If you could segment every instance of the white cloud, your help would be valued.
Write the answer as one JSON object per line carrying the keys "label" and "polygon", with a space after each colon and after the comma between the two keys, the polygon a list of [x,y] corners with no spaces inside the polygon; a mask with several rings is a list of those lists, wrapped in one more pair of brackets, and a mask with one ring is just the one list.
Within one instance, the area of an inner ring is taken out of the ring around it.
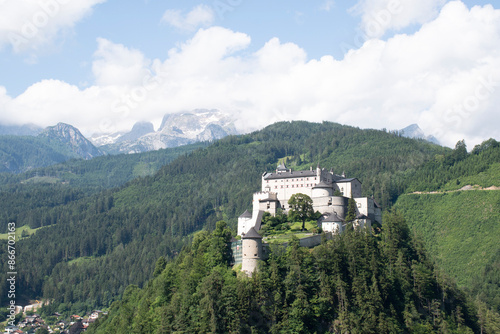
{"label": "white cloud", "polygon": [[127,86],[140,85],[144,76],[148,74],[147,67],[149,66],[149,62],[139,50],[131,50],[120,44],[115,44],[103,38],[98,38],[98,49],[94,54],[95,60],[92,67],[97,85],[102,86],[116,85],[118,86],[123,85]]}
{"label": "white cloud", "polygon": [[215,16],[213,9],[209,6],[205,5],[199,5],[194,8],[188,13],[183,17],[181,10],[167,10],[164,14],[162,18],[162,22],[166,23],[178,29],[188,31],[195,31],[198,27],[203,26],[203,27],[210,26],[214,22]]}
{"label": "white cloud", "polygon": [[387,30],[393,29],[397,31],[413,24],[422,24],[428,22],[437,16],[441,7],[445,4],[446,0],[360,0],[351,10],[355,13],[361,15],[361,27],[365,34],[370,38],[378,38],[384,35]]}
{"label": "white cloud", "polygon": [[491,6],[468,8],[460,2],[451,2],[444,6],[439,15],[412,35],[398,35],[385,41],[374,39],[368,41],[339,60],[330,56],[309,60],[304,50],[292,43],[283,43],[274,37],[255,52],[248,51],[251,41],[248,35],[217,27],[199,30],[194,37],[168,53],[166,59],[146,59],[141,52],[100,38],[94,61],[95,84],[85,90],[59,81],[42,81],[32,86],[21,95],[12,99],[0,88],[0,106],[4,105],[5,111],[0,112],[0,120],[16,118],[18,123],[27,123],[39,118],[45,126],[64,121],[75,125],[88,134],[97,131],[129,129],[136,120],[160,120],[164,114],[199,108],[214,108],[237,115],[239,128],[248,132],[276,121],[302,119],[312,121],[326,120],[368,128],[398,129],[417,122],[427,134],[435,134],[445,145],[452,146],[459,140],[466,139],[469,148],[490,136],[500,140],[500,115],[496,106],[500,105],[500,13]]}
{"label": "white cloud", "polygon": [[15,1],[6,1],[0,2],[0,49],[9,44],[14,52],[36,51],[50,44],[60,35],[72,27],[86,15],[91,11],[92,7],[97,4],[105,2],[107,0],[44,0],[40,1],[24,0],[17,0]]}
{"label": "white cloud", "polygon": [[335,1],[331,0],[326,0],[320,7],[321,10],[329,12],[329,11],[335,7]]}

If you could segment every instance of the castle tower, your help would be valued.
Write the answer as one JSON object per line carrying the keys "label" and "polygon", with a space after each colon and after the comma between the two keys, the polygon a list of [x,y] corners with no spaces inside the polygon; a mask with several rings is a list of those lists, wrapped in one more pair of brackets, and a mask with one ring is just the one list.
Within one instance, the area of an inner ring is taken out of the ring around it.
{"label": "castle tower", "polygon": [[246,210],[243,214],[239,216],[238,221],[238,235],[242,235],[246,233],[253,224],[252,223],[252,214]]}
{"label": "castle tower", "polygon": [[258,264],[262,257],[262,236],[259,235],[253,227],[242,237],[242,271],[251,277],[253,272],[257,270]]}

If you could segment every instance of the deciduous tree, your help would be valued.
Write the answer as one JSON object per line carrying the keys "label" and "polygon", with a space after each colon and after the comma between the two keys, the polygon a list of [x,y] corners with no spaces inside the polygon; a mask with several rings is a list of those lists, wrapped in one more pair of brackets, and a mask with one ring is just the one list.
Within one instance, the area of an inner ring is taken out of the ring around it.
{"label": "deciduous tree", "polygon": [[305,221],[314,215],[313,205],[313,201],[308,195],[299,193],[292,195],[288,202],[290,206],[289,214],[292,219],[296,219],[302,222],[302,231],[306,230],[305,229]]}

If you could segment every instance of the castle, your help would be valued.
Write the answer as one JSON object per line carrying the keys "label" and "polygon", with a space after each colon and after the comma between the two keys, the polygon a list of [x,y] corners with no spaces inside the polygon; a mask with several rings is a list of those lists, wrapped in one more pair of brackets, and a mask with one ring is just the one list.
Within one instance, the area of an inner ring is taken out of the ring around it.
{"label": "castle", "polygon": [[356,218],[353,222],[354,226],[371,229],[372,222],[381,223],[381,208],[372,197],[361,197],[361,182],[356,178],[347,178],[345,174],[338,175],[319,167],[304,171],[294,171],[281,162],[274,173],[262,173],[262,184],[261,191],[253,194],[253,206],[252,213],[245,211],[238,219],[238,233],[242,240],[234,247],[233,251],[238,253],[235,262],[242,262],[242,271],[251,274],[256,269],[258,260],[265,257],[265,248],[262,244],[262,237],[257,233],[260,229],[264,212],[268,212],[274,216],[281,209],[285,214],[289,208],[288,201],[292,195],[299,193],[305,194],[312,198],[314,212],[319,211],[322,215],[318,222],[324,233],[342,233],[346,225],[345,221],[349,198],[353,197],[356,203]]}

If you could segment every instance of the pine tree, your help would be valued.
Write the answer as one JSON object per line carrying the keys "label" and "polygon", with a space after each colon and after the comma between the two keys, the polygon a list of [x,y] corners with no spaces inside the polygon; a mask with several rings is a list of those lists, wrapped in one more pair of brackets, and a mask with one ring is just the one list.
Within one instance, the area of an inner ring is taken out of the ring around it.
{"label": "pine tree", "polygon": [[352,193],[351,196],[348,201],[348,208],[345,220],[347,224],[355,220],[356,216],[356,203],[354,199]]}

